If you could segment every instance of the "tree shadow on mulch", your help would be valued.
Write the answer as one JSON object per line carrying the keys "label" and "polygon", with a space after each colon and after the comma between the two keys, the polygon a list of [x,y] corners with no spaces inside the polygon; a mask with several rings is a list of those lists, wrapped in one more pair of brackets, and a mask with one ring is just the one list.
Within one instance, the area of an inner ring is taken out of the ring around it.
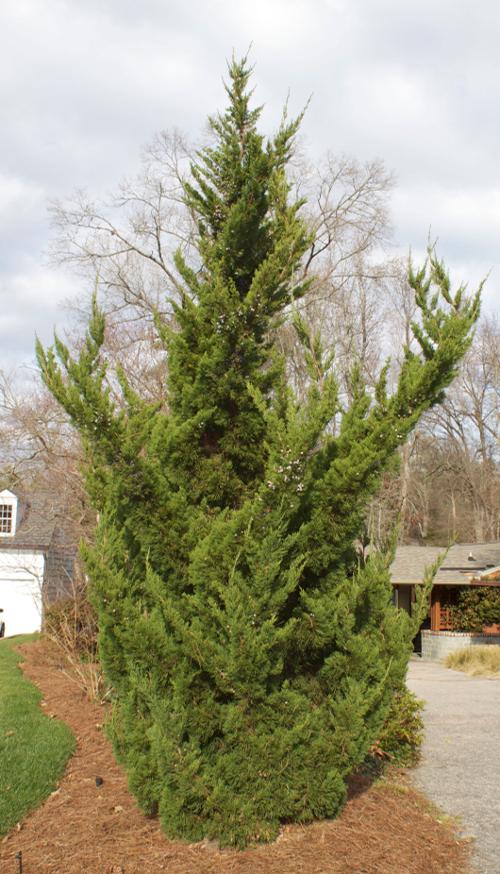
{"label": "tree shadow on mulch", "polygon": [[[43,640],[24,648],[23,671],[42,689],[45,711],[67,722],[77,737],[77,749],[56,792],[0,843],[0,869],[3,874],[17,874],[16,852],[23,852],[24,874],[152,874],[163,872],[170,874],[466,874],[471,847],[455,836],[452,826],[438,821],[425,799],[402,782],[394,780],[371,784],[368,777],[358,775],[351,783],[350,796],[342,814],[335,821],[323,821],[308,826],[288,825],[275,843],[239,851],[219,849],[211,843],[184,844],[166,839],[157,821],[144,818],[128,791],[124,772],[114,759],[110,745],[103,731],[105,708],[88,700],[50,645]],[[96,776],[103,782],[96,787]]]}

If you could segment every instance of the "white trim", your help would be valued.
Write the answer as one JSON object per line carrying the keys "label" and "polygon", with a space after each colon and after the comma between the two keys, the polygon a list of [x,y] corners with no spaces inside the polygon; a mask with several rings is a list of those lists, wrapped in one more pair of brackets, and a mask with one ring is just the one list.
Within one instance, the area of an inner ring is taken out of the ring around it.
{"label": "white trim", "polygon": [[0,494],[0,506],[8,506],[12,507],[12,519],[11,530],[8,532],[4,532],[0,531],[0,538],[7,538],[14,537],[16,532],[18,509],[18,500],[17,496],[5,488]]}

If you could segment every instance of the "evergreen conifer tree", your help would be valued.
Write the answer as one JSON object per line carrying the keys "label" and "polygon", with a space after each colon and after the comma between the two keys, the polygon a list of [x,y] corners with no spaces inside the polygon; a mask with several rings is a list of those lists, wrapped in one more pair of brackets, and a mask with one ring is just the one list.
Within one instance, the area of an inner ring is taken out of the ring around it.
{"label": "evergreen conifer tree", "polygon": [[311,380],[307,400],[299,404],[286,378],[285,365],[273,347],[272,332],[308,288],[294,279],[309,241],[299,202],[292,201],[286,170],[300,120],[283,121],[276,136],[267,142],[257,130],[260,109],[250,109],[249,69],[245,59],[229,65],[228,110],[210,120],[214,142],[198,154],[184,195],[198,227],[198,262],[192,266],[178,253],[175,264],[185,292],[175,305],[176,329],[157,319],[157,332],[168,353],[168,410],[149,404],[133,392],[120,372],[121,404],[114,403],[101,350],[106,322],[95,300],[83,350],[76,359],[56,335],[54,349],[37,348],[42,377],[82,435],[86,454],[85,476],[99,519],[95,546],[84,553],[100,623],[100,657],[115,694],[110,731],[117,755],[127,768],[130,786],[146,812],[158,812],[167,835],[193,841],[208,837],[233,846],[274,839],[282,822],[335,816],[343,804],[347,777],[360,764],[376,738],[393,693],[404,679],[413,628],[407,614],[392,607],[387,558],[378,554],[362,564],[353,546],[362,529],[364,507],[398,450],[425,410],[439,401],[467,347],[479,309],[479,294],[468,300],[461,289],[453,294],[446,271],[431,251],[426,268],[409,274],[421,316],[414,329],[420,352],[406,350],[397,388],[388,395],[384,369],[372,394],[355,371],[352,376],[352,402],[347,409],[339,397],[331,358],[298,315],[294,317]]}

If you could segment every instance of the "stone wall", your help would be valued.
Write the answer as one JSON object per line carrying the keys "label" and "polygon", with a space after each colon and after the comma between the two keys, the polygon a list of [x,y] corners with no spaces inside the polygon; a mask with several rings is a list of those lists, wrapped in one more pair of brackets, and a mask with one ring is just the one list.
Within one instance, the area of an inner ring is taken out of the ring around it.
{"label": "stone wall", "polygon": [[450,652],[476,645],[496,645],[500,646],[500,634],[488,634],[457,632],[436,632],[428,630],[422,630],[421,634],[422,638],[422,658],[426,659],[439,660],[444,659]]}

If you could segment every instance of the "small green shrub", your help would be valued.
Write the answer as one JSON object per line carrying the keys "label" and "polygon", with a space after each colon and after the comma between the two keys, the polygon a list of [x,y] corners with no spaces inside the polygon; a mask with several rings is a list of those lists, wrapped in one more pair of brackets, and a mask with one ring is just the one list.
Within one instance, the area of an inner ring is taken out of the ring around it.
{"label": "small green shrub", "polygon": [[500,646],[490,645],[485,646],[475,646],[469,647],[450,653],[445,660],[446,667],[463,671],[473,676],[481,676],[500,677]]}
{"label": "small green shrub", "polygon": [[452,607],[452,620],[454,630],[459,631],[481,632],[483,627],[496,623],[500,624],[500,587],[482,587],[463,589],[459,594],[457,604]]}
{"label": "small green shrub", "polygon": [[394,695],[377,742],[372,749],[373,754],[381,758],[390,759],[392,763],[404,766],[410,766],[416,764],[419,759],[423,737],[424,726],[421,714],[424,704],[403,685]]}

